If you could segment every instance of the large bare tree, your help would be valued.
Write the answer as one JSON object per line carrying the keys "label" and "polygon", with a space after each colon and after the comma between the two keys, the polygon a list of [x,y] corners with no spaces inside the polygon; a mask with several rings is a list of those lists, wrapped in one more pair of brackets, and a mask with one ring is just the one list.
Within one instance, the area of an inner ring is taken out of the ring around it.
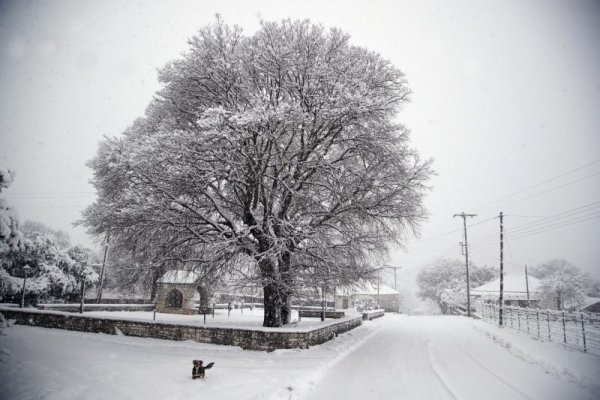
{"label": "large bare tree", "polygon": [[336,29],[327,30],[307,21],[264,22],[254,35],[244,36],[238,27],[229,27],[219,20],[191,39],[187,53],[161,70],[159,78],[163,86],[147,109],[146,116],[136,121],[119,139],[105,138],[91,163],[99,199],[84,212],[84,222],[98,237],[109,231],[113,239],[165,259],[174,259],[205,268],[225,268],[242,254],[254,261],[264,293],[265,326],[281,326],[290,314],[287,305],[295,286],[319,277],[345,282],[372,275],[376,258],[384,256],[391,242],[400,242],[409,229],[415,229],[425,213],[421,202],[430,172],[429,163],[420,161],[417,153],[408,146],[408,130],[393,121],[400,106],[408,99],[409,91],[402,72],[377,54],[349,44],[349,37]]}

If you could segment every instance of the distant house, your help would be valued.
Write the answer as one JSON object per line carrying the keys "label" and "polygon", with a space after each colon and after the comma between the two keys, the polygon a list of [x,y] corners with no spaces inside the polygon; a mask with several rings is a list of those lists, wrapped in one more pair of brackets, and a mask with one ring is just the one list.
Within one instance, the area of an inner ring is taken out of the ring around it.
{"label": "distant house", "polygon": [[335,295],[335,309],[342,309],[373,307],[377,307],[384,309],[389,312],[399,312],[400,304],[400,293],[394,289],[382,284],[378,288],[376,284],[374,285],[368,283],[348,289],[342,290]]}
{"label": "distant house", "polygon": [[586,296],[584,302],[583,306],[581,309],[582,312],[596,313],[600,313],[600,298]]}
{"label": "distant house", "polygon": [[187,314],[192,314],[196,313],[195,302],[199,299],[198,286],[199,274],[192,271],[178,270],[172,270],[165,273],[158,281],[156,311],[164,313]]}
{"label": "distant house", "polygon": [[[530,276],[528,277],[529,299],[529,305],[527,302],[527,288],[525,274],[505,274],[503,282],[503,294],[504,304],[508,305],[524,307],[538,307],[540,302],[542,293],[540,288],[541,284],[539,280]],[[473,302],[477,303],[478,301],[499,303],[500,279],[498,278],[483,285],[470,290],[470,294]]]}

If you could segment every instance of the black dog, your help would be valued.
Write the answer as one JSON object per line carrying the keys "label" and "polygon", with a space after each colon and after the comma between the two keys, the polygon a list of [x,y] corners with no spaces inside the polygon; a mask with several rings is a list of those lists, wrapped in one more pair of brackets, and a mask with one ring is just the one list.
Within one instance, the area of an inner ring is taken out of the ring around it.
{"label": "black dog", "polygon": [[213,364],[214,366],[214,361],[205,366],[202,365],[204,361],[200,360],[193,360],[193,364],[192,377],[194,379],[201,379],[205,377],[205,370],[208,369],[212,368]]}

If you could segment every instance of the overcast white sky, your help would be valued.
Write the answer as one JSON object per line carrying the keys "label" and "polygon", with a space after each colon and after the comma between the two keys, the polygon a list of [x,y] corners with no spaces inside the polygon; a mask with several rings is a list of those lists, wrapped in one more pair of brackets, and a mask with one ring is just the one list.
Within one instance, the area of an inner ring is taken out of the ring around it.
{"label": "overcast white sky", "polygon": [[462,211],[479,215],[468,220],[472,262],[498,266],[499,211],[505,212],[505,258],[509,272],[554,258],[565,258],[600,279],[600,3],[596,1],[358,1],[5,1],[0,2],[0,165],[17,170],[16,182],[4,192],[24,220],[36,220],[71,233],[73,241],[91,245],[82,228],[71,227],[95,196],[86,162],[92,158],[103,135],[118,136],[144,109],[157,89],[156,70],[186,49],[186,40],[220,13],[229,24],[239,24],[249,35],[257,29],[260,19],[269,20],[308,18],[329,27],[337,26],[351,35],[353,43],[381,53],[406,73],[413,96],[398,118],[412,130],[412,142],[425,158],[433,158],[437,175],[431,182],[432,190],[426,201],[431,217],[423,225],[420,239],[407,240],[406,249],[395,252],[390,264],[402,267],[398,279],[406,278],[439,257],[461,258],[462,220],[451,216]]}

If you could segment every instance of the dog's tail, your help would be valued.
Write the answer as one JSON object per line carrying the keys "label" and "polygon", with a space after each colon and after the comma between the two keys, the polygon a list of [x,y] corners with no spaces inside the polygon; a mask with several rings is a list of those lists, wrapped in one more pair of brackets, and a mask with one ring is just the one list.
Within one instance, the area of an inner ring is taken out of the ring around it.
{"label": "dog's tail", "polygon": [[212,368],[213,364],[214,366],[214,362],[212,362],[208,364],[207,365],[207,366],[203,368],[208,369]]}

